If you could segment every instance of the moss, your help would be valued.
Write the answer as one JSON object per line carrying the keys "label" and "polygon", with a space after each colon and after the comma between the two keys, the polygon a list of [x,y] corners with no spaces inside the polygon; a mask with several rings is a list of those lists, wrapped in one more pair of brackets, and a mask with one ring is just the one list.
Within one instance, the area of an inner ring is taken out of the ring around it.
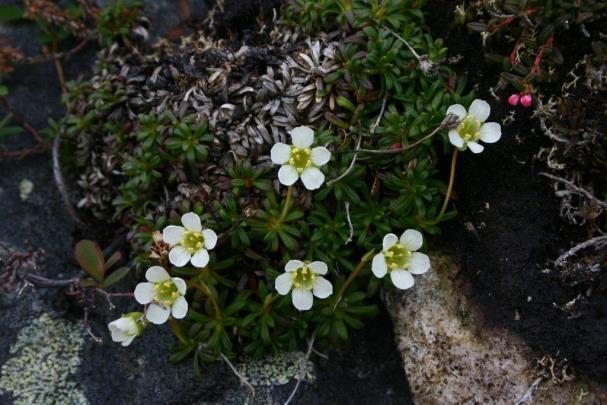
{"label": "moss", "polygon": [[[250,360],[243,364],[239,365],[239,370],[244,377],[252,384],[256,386],[260,386],[283,385],[288,383],[291,379],[295,379],[299,377],[302,363],[305,361],[303,353],[299,352],[283,353],[261,360]],[[314,364],[310,361],[306,361],[304,367],[304,371],[302,381],[309,382],[314,382],[315,378],[314,369]]]}
{"label": "moss", "polygon": [[61,320],[53,319],[46,314],[42,315],[20,331],[15,342],[10,348],[9,352],[14,355],[2,367],[0,374],[0,392],[10,394],[14,397],[16,405],[24,404],[88,404],[86,398],[76,382],[71,379],[80,365],[80,353],[84,340],[80,326]]}

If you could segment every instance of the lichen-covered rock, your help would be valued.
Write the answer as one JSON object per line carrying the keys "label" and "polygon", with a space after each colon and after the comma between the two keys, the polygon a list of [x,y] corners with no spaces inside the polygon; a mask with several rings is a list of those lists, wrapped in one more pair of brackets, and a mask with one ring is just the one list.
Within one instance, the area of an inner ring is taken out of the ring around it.
{"label": "lichen-covered rock", "polygon": [[459,267],[448,258],[435,255],[433,259],[433,269],[424,276],[416,278],[416,287],[403,292],[389,292],[383,296],[394,321],[397,344],[402,355],[408,380],[417,403],[524,403],[543,404],[566,403],[600,403],[607,400],[607,392],[602,388],[574,376],[564,360],[553,355],[533,353],[520,338],[509,333],[486,325],[477,307],[466,298],[466,287],[456,278]]}
{"label": "lichen-covered rock", "polygon": [[78,384],[73,378],[80,364],[80,351],[84,341],[81,325],[73,324],[67,321],[59,319],[52,319],[48,314],[43,314],[29,325],[23,328],[18,334],[16,342],[10,347],[10,352],[13,356],[2,367],[0,371],[0,392],[9,393],[14,399],[14,404],[19,405],[42,404],[88,404],[86,399]]}

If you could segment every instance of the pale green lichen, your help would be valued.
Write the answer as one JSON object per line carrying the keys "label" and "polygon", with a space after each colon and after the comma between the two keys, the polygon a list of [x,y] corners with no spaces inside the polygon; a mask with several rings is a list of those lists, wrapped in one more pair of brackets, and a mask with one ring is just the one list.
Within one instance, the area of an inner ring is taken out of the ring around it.
{"label": "pale green lichen", "polygon": [[9,394],[13,396],[15,405],[43,404],[48,405],[70,404],[79,405],[88,403],[78,384],[72,379],[80,364],[80,351],[84,343],[84,337],[80,326],[63,320],[53,319],[46,314],[42,315],[20,331],[15,342],[10,348],[10,353],[14,355],[2,367],[0,373],[0,392]]}
{"label": "pale green lichen", "polygon": [[[239,371],[253,386],[263,386],[282,385],[287,384],[290,380],[301,378],[302,381],[311,383],[315,381],[314,366],[310,360],[306,361],[303,353],[299,352],[294,352],[290,353],[283,353],[261,360],[250,360],[239,365]],[[302,367],[304,363],[303,373],[301,373]]]}

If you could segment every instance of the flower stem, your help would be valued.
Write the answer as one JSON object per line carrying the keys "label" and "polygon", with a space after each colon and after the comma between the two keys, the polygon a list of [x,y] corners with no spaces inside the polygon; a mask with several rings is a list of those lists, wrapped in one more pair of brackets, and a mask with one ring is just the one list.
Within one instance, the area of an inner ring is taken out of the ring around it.
{"label": "flower stem", "polygon": [[363,256],[358,264],[354,270],[350,274],[344,283],[341,287],[336,296],[336,300],[334,305],[333,310],[335,310],[341,301],[342,297],[345,292],[347,288],[358,275],[365,265],[371,258],[375,252],[373,248],[372,250],[368,252]]}
{"label": "flower stem", "polygon": [[170,318],[169,323],[170,328],[174,334],[182,344],[186,345],[188,344],[188,340],[184,337],[183,333],[179,325],[175,319],[171,319]]}
{"label": "flower stem", "polygon": [[203,283],[199,284],[195,283],[191,283],[191,287],[195,288],[199,290],[205,295],[207,296],[211,303],[214,309],[214,311],[216,315],[216,319],[219,320],[222,318],[222,313],[218,303],[213,294],[206,284]]}
{"label": "flower stem", "polygon": [[292,198],[293,186],[289,186],[288,189],[285,204],[278,222],[282,223],[288,212],[290,207]]}
{"label": "flower stem", "polygon": [[453,153],[452,157],[449,182],[447,192],[441,209],[439,213],[435,219],[427,223],[432,225],[439,223],[442,219],[447,208],[450,200],[453,188],[455,176],[456,164],[457,166],[458,149],[455,149]]}

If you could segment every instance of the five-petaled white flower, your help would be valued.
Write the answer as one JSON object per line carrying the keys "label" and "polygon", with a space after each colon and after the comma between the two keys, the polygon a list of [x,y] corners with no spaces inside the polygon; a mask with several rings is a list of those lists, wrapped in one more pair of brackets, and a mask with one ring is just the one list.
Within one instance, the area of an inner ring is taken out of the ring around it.
{"label": "five-petaled white flower", "polygon": [[109,323],[108,327],[111,333],[111,337],[114,342],[119,342],[123,346],[129,346],[135,338],[140,335],[145,325],[142,312],[132,312],[127,314],[123,314],[122,317]]}
{"label": "five-petaled white flower", "polygon": [[178,267],[183,267],[191,260],[192,265],[201,268],[206,266],[209,261],[209,255],[208,251],[214,248],[217,242],[217,235],[212,229],[202,229],[201,221],[199,216],[192,212],[182,215],[181,220],[183,227],[170,225],[164,228],[163,233],[163,238],[164,242],[170,245],[169,260],[172,264]]}
{"label": "five-petaled white flower", "polygon": [[475,99],[471,104],[468,111],[462,105],[458,104],[453,105],[448,108],[447,113],[451,113],[455,115],[459,118],[460,122],[457,128],[450,130],[448,135],[451,144],[463,151],[468,148],[474,153],[480,153],[485,149],[478,141],[480,140],[486,143],[496,143],[501,137],[501,128],[499,123],[493,122],[485,122],[488,118],[490,114],[490,106],[485,100]]}
{"label": "five-petaled white flower", "polygon": [[277,277],[275,281],[275,287],[279,294],[286,295],[292,290],[292,303],[297,309],[302,311],[311,309],[313,304],[313,295],[321,299],[326,298],[333,293],[333,285],[321,275],[327,274],[328,268],[324,262],[316,261],[310,263],[297,260],[289,260],[285,266],[285,273]]}
{"label": "five-petaled white flower", "polygon": [[318,189],[323,183],[325,179],[324,175],[319,169],[319,167],[326,164],[331,159],[331,153],[324,147],[320,147],[310,148],[314,141],[314,133],[312,129],[304,126],[294,128],[290,133],[293,145],[289,145],[282,143],[276,143],[271,150],[271,159],[273,163],[281,165],[278,173],[278,177],[281,184],[288,186],[294,184],[300,177],[306,189],[311,190]]}
{"label": "five-petaled white flower", "polygon": [[395,234],[390,233],[385,236],[383,240],[383,251],[374,256],[372,263],[372,272],[377,278],[382,278],[389,272],[392,281],[395,286],[400,289],[406,289],[412,287],[414,283],[413,274],[422,274],[428,271],[430,267],[430,261],[427,255],[416,251],[422,246],[423,242],[422,234],[416,230],[410,229],[405,231],[399,239]]}
{"label": "five-petaled white flower", "polygon": [[183,279],[175,277],[171,278],[167,271],[163,268],[159,266],[152,266],[146,272],[145,276],[148,282],[143,282],[138,284],[134,292],[135,298],[140,304],[149,304],[145,315],[147,320],[155,324],[164,324],[172,313],[173,318],[180,319],[185,317],[188,310],[188,304],[184,296],[186,292],[186,284]]}

